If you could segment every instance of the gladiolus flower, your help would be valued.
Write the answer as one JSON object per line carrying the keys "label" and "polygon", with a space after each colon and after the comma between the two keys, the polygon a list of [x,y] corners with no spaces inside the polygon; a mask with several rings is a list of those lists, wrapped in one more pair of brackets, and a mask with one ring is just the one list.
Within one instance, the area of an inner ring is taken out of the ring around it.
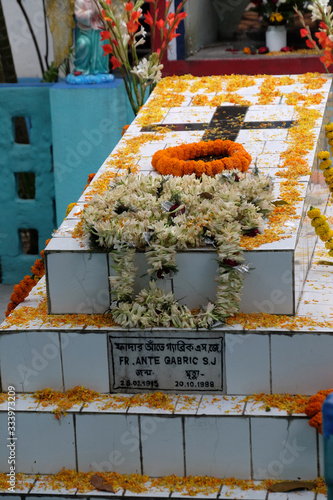
{"label": "gladiolus flower", "polygon": [[162,18],[160,19],[156,22],[157,27],[161,30],[164,28],[165,23],[163,19]]}
{"label": "gladiolus flower", "polygon": [[308,39],[306,41],[306,45],[310,48],[312,49],[316,47],[314,46],[316,46],[314,42]]}
{"label": "gladiolus flower", "polygon": [[103,55],[105,56],[112,53],[113,51],[113,50],[110,44],[104,44],[102,47],[104,51],[104,54]]}
{"label": "gladiolus flower", "polygon": [[127,4],[126,2],[125,9],[128,13],[129,12],[133,10],[134,6],[132,2],[128,2]]}
{"label": "gladiolus flower", "polygon": [[308,32],[307,29],[300,29],[300,34],[302,38],[304,38],[308,36]]}
{"label": "gladiolus flower", "polygon": [[109,39],[111,36],[110,32],[106,30],[107,31],[101,31],[100,36],[101,34],[101,41]]}
{"label": "gladiolus flower", "polygon": [[129,34],[135,34],[139,27],[139,23],[138,22],[134,22],[131,20],[126,24],[127,28]]}
{"label": "gladiolus flower", "polygon": [[113,69],[116,69],[117,67],[121,67],[121,63],[116,57],[112,56],[111,59],[111,61]]}
{"label": "gladiolus flower", "polygon": [[145,21],[148,25],[153,26],[154,22],[154,21],[150,13],[151,12],[146,12],[148,13],[144,15],[145,19]]}

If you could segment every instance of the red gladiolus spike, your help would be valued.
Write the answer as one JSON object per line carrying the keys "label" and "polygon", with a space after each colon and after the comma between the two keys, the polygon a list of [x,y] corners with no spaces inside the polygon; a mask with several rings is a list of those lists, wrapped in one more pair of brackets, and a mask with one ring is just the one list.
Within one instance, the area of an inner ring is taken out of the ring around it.
{"label": "red gladiolus spike", "polygon": [[118,41],[115,39],[114,40],[113,38],[112,43],[115,47],[119,47]]}
{"label": "red gladiolus spike", "polygon": [[111,36],[110,32],[108,31],[101,31],[100,36],[101,34],[101,41],[109,39]]}
{"label": "red gladiolus spike", "polygon": [[110,5],[111,7],[111,0],[105,0],[106,4]]}
{"label": "red gladiolus spike", "polygon": [[112,21],[110,17],[107,16],[104,9],[102,9],[101,12],[102,16],[105,21]]}
{"label": "red gladiolus spike", "polygon": [[133,10],[134,6],[132,2],[128,2],[127,4],[126,2],[125,9],[128,13],[129,12]]}
{"label": "red gladiolus spike", "polygon": [[154,21],[149,11],[148,13],[144,15],[145,19],[145,21],[148,25],[153,26],[154,22]]}
{"label": "red gladiolus spike", "polygon": [[319,40],[320,44],[324,47],[327,45],[327,41],[329,40],[325,32],[316,32],[315,35],[318,40]]}
{"label": "red gladiolus spike", "polygon": [[103,51],[104,49],[104,53],[103,55],[105,56],[109,54],[113,53],[113,50],[110,44],[104,44],[103,46],[102,44]]}
{"label": "red gladiolus spike", "polygon": [[160,19],[156,22],[157,27],[161,30],[164,28],[165,23],[163,19],[162,18]]}
{"label": "red gladiolus spike", "polygon": [[306,44],[309,48],[313,48],[311,49],[315,48],[316,44],[315,46],[315,43],[308,39],[306,40]]}
{"label": "red gladiolus spike", "polygon": [[116,69],[117,67],[121,67],[121,63],[116,57],[112,56],[111,59],[111,61],[113,69]]}
{"label": "red gladiolus spike", "polygon": [[320,22],[319,27],[323,29],[328,30],[328,26],[323,22]]}
{"label": "red gladiolus spike", "polygon": [[177,15],[177,20],[181,21],[182,20],[186,18],[187,17],[187,13],[186,12],[182,12]]}
{"label": "red gladiolus spike", "polygon": [[140,18],[141,15],[141,11],[139,10],[140,11],[135,11],[131,13],[131,20],[135,22],[136,21]]}
{"label": "red gladiolus spike", "polygon": [[302,38],[304,38],[308,36],[308,32],[307,29],[300,29],[300,34]]}
{"label": "red gladiolus spike", "polygon": [[134,23],[131,19],[127,24],[127,29],[129,34],[135,34],[139,27],[139,23],[135,22]]}

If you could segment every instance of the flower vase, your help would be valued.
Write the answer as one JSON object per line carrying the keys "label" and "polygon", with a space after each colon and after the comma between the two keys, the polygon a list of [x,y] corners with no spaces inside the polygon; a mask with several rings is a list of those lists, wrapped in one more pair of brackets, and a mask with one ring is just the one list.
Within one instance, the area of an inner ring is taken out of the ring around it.
{"label": "flower vase", "polygon": [[275,51],[280,51],[283,47],[287,46],[287,31],[285,25],[275,26],[270,25],[267,29],[266,34],[266,45],[270,52]]}

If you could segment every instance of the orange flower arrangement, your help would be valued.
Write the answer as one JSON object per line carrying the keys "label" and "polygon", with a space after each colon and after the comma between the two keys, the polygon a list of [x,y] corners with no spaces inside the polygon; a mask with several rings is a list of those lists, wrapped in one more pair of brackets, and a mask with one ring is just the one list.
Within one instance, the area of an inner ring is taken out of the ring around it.
{"label": "orange flower arrangement", "polygon": [[[243,172],[247,171],[252,160],[251,156],[247,153],[242,145],[229,140],[219,140],[185,144],[179,146],[157,151],[153,156],[152,161],[152,165],[160,174],[165,175],[183,176],[195,173],[197,177],[201,177],[203,173],[209,176],[214,176],[225,170],[230,170],[237,169]],[[205,162],[199,158],[206,157],[212,157],[223,157],[219,159],[212,159],[211,161]]]}
{"label": "orange flower arrangement", "polygon": [[[22,281],[14,287],[13,293],[11,294],[10,301],[4,316],[8,317],[11,313],[29,294],[32,289],[37,283],[39,279],[43,277],[45,273],[44,260],[44,249],[40,252],[42,259],[37,259],[31,269],[32,276],[26,275]],[[47,239],[45,244],[47,245],[50,240],[51,239]]]}
{"label": "orange flower arrangement", "polygon": [[305,409],[305,413],[310,417],[309,425],[319,430],[317,431],[322,434],[322,407],[323,403],[328,395],[333,392],[333,388],[329,390],[321,390],[316,394],[310,397],[309,401]]}

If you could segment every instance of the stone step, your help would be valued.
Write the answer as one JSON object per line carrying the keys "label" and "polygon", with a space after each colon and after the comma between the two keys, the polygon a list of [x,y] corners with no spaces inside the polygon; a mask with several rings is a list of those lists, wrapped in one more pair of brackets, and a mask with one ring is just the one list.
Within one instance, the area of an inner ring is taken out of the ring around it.
{"label": "stone step", "polygon": [[[285,411],[272,407],[269,412],[263,402],[244,401],[244,396],[219,397],[208,395],[195,395],[188,397],[181,395],[172,395],[170,404],[163,407],[150,408],[147,404],[143,405],[123,403],[121,397],[113,397],[107,400],[98,400],[69,408],[66,415],[56,417],[57,404],[44,407],[36,402],[31,395],[18,395],[15,408],[16,422],[15,440],[16,458],[16,473],[54,474],[63,468],[83,471],[111,471],[123,474],[145,474],[152,477],[156,477],[174,474],[180,476],[201,475],[259,480],[268,479],[311,480],[323,475],[323,439],[309,424],[305,414],[289,414]],[[0,436],[3,443],[7,442],[7,400],[0,405]],[[8,471],[8,454],[3,449],[0,454],[0,472]]]}
{"label": "stone step", "polygon": [[[93,498],[113,498],[117,499],[124,498],[168,498],[227,499],[236,500],[240,498],[247,500],[326,500],[327,496],[325,493],[318,493],[315,491],[301,491],[281,493],[275,493],[268,491],[262,483],[258,481],[240,481],[234,478],[229,479],[228,484],[216,484],[214,487],[188,488],[181,489],[181,487],[175,488],[164,486],[155,486],[156,481],[155,478],[146,478],[144,485],[145,491],[140,493],[120,487],[115,494],[105,491],[87,488],[83,489],[77,488],[64,487],[63,484],[54,478],[58,476],[47,475],[49,476],[29,474],[18,479],[16,485],[16,492],[8,494],[0,492],[0,499],[24,500],[28,498],[31,500],[53,498],[57,500],[79,498],[86,500]],[[208,478],[203,478],[204,481]]]}
{"label": "stone step", "polygon": [[[50,316],[36,314],[36,310],[45,300],[45,281],[41,280],[38,285],[7,321],[2,324],[0,339],[0,369],[3,392],[12,384],[18,392],[33,392],[47,387],[63,391],[78,385],[83,385],[102,393],[133,392],[145,392],[155,389],[170,392],[239,395],[264,392],[268,393],[313,394],[322,389],[330,389],[333,376],[333,366],[332,361],[333,343],[330,297],[333,280],[332,267],[316,264],[310,273],[300,310],[302,315],[294,319],[284,318],[285,325],[280,324],[277,316],[262,316],[262,326],[255,324],[255,318],[249,317],[249,325],[246,329],[240,324],[228,325],[209,331],[197,331],[175,329],[123,330],[118,327],[99,324],[102,320],[95,316],[90,324],[85,316]],[[16,315],[26,318],[31,312],[33,319],[22,324]]]}

